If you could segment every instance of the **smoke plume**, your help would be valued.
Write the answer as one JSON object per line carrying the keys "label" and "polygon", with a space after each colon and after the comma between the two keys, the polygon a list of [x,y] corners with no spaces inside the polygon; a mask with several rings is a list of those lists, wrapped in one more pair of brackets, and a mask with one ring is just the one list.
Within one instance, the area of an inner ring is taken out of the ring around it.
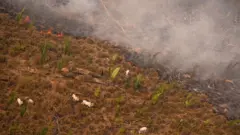
{"label": "smoke plume", "polygon": [[[237,6],[239,5],[237,1],[233,0],[210,0],[206,1],[200,0],[125,0],[118,1],[114,0],[40,0],[12,0],[23,5],[31,4],[30,9],[38,14],[44,12],[40,5],[44,5],[47,10],[55,16],[64,16],[69,19],[79,22],[79,24],[84,23],[91,27],[92,31],[91,35],[101,39],[114,41],[117,43],[127,45],[134,48],[142,48],[152,53],[160,52],[157,58],[159,62],[172,69],[177,69],[182,71],[186,71],[190,70],[197,65],[199,68],[199,76],[205,79],[213,76],[217,77],[221,77],[232,62],[236,61],[236,58],[238,58],[240,38],[238,38],[240,31],[238,14],[240,13]],[[80,31],[77,27],[71,32],[76,33]]]}

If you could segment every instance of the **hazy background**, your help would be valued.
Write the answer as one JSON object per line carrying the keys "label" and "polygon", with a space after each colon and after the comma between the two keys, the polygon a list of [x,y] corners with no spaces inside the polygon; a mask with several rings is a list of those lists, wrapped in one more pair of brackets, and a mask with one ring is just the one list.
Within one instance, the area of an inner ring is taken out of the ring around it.
{"label": "hazy background", "polygon": [[[69,19],[75,20],[79,22],[79,26],[74,26],[71,33],[77,33],[81,31],[80,27],[83,22],[88,25],[85,27],[91,27],[91,34],[101,39],[115,41],[121,45],[127,45],[136,48],[143,48],[153,53],[160,52],[157,58],[159,62],[163,63],[170,68],[185,71],[191,70],[195,65],[199,65],[199,76],[205,79],[213,76],[218,77],[222,76],[229,64],[238,60],[240,37],[239,21],[240,17],[239,2],[236,0],[150,0],[123,0],[119,1],[115,0],[32,0],[10,0],[14,3],[22,4],[26,6],[31,5],[29,8],[36,13],[53,18],[53,16],[63,16]],[[71,27],[67,22],[65,25]]]}

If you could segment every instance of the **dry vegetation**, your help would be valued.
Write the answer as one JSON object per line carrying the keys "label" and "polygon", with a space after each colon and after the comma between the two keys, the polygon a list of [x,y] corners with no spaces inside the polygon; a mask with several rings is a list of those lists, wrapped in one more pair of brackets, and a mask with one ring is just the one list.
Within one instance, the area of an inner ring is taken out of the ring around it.
{"label": "dry vegetation", "polygon": [[[140,128],[147,127],[147,132],[144,134],[155,135],[237,135],[240,133],[239,121],[227,121],[223,116],[213,113],[212,106],[208,103],[206,95],[185,91],[182,86],[177,83],[168,83],[159,79],[157,72],[152,69],[144,69],[136,67],[126,61],[120,53],[120,49],[111,45],[107,42],[91,38],[76,38],[53,34],[50,32],[37,32],[32,25],[27,25],[19,19],[18,21],[9,19],[8,15],[2,13],[0,16],[0,87],[1,91],[0,96],[0,135],[58,135],[122,135],[137,135]],[[86,105],[82,104],[83,99],[94,104],[89,107]],[[17,101],[18,97],[22,102],[21,106]],[[129,74],[125,75],[127,70],[129,70]],[[74,101],[72,94],[76,96]]]}

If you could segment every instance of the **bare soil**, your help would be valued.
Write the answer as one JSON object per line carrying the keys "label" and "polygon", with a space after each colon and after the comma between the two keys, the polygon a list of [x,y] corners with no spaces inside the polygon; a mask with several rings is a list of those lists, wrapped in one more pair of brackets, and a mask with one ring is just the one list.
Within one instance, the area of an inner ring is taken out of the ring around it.
{"label": "bare soil", "polygon": [[[223,115],[219,115],[215,113],[212,105],[208,103],[208,97],[203,94],[187,91],[180,83],[160,80],[157,71],[151,68],[140,68],[126,61],[122,55],[120,49],[106,41],[103,41],[89,37],[85,38],[61,37],[44,31],[40,32],[35,30],[35,28],[27,26],[9,18],[8,14],[0,14],[0,87],[1,91],[0,96],[0,135],[51,135],[108,135],[117,134],[136,135],[141,127],[147,127],[148,131],[144,134],[155,135],[237,135],[240,133],[239,121],[228,121]],[[113,80],[110,76],[113,74],[108,70],[120,67],[120,71]],[[81,103],[84,100],[94,103],[93,107],[89,107]],[[143,80],[137,85],[136,78],[141,73]],[[41,54],[43,46],[47,46],[46,55]],[[79,97],[79,101],[73,101],[72,93]],[[22,105],[17,104],[17,97],[23,101]],[[29,103],[27,99],[32,99],[35,103]],[[64,49],[69,42],[69,49]],[[126,70],[130,71],[126,77]]]}

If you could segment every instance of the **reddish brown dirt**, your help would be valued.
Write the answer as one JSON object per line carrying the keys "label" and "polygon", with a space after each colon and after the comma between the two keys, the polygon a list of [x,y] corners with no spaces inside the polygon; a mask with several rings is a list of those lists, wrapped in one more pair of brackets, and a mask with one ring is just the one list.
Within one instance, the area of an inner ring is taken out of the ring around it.
{"label": "reddish brown dirt", "polygon": [[[127,62],[120,53],[120,50],[107,42],[91,38],[85,38],[77,39],[70,37],[71,46],[68,52],[72,55],[64,55],[64,47],[67,41],[64,37],[57,37],[57,35],[41,33],[27,26],[10,19],[7,14],[0,14],[0,87],[1,91],[0,96],[0,134],[5,135],[9,134],[14,135],[28,135],[32,134],[49,135],[108,135],[117,134],[136,135],[141,127],[148,127],[147,134],[153,135],[238,135],[240,132],[238,121],[227,121],[225,117],[216,114],[212,111],[213,107],[208,103],[206,95],[186,91],[179,83],[168,83],[160,80],[156,71],[152,69],[142,69],[134,66]],[[120,66],[120,70],[114,81],[110,77],[109,68],[115,68]],[[143,80],[139,89],[134,88],[135,79],[138,74],[143,74]],[[40,47],[44,45],[49,45],[46,55],[45,61],[41,61],[42,56]],[[95,104],[92,108],[81,104],[82,100],[86,100]],[[77,95],[81,99],[77,102],[72,100],[72,94]],[[18,97],[24,102],[21,106],[16,102]],[[125,70],[130,70],[129,77],[125,75]],[[32,99],[34,103],[27,103],[28,98]],[[112,57],[117,54],[119,55],[114,61]]]}

